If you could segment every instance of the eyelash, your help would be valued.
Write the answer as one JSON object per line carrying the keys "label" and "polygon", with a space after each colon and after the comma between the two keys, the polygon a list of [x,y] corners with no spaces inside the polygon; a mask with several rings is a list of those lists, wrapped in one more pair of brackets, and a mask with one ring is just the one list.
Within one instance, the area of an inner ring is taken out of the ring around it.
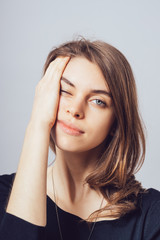
{"label": "eyelash", "polygon": [[95,99],[92,101],[100,101],[101,103],[101,105],[99,104],[96,105],[103,107],[106,107],[106,103],[103,101],[99,99]]}
{"label": "eyelash", "polygon": [[[100,104],[95,104],[103,108],[104,107],[108,106],[107,105],[105,102],[99,99],[95,99],[92,101],[100,101],[102,103]],[[60,93],[64,92],[65,93],[71,95],[69,92],[62,90],[60,90]]]}
{"label": "eyelash", "polygon": [[68,92],[60,89],[60,93],[63,92],[69,94],[71,93]]}

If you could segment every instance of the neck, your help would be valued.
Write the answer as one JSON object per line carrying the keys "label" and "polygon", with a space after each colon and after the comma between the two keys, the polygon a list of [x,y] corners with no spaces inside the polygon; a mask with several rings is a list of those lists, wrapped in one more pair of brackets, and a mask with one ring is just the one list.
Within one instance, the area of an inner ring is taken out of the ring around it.
{"label": "neck", "polygon": [[53,168],[53,173],[55,184],[58,188],[59,189],[55,188],[59,194],[58,195],[65,199],[68,198],[69,201],[74,204],[83,201],[88,196],[93,193],[94,190],[90,188],[88,184],[83,184],[85,183],[85,179],[94,169],[97,158],[96,154],[97,150],[92,150],[88,152],[78,153],[72,153],[65,151],[63,151],[58,148],[56,148],[56,157],[55,162]]}

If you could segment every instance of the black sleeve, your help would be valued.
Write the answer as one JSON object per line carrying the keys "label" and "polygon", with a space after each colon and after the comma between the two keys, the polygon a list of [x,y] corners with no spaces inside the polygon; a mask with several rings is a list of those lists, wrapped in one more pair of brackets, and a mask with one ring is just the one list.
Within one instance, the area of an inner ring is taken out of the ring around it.
{"label": "black sleeve", "polygon": [[0,240],[28,240],[44,240],[46,239],[45,234],[45,227],[35,225],[20,218],[16,216],[6,212],[6,208],[7,206],[10,193],[15,175],[16,174],[13,174],[9,175],[1,175],[0,178]]}
{"label": "black sleeve", "polygon": [[154,202],[149,209],[146,217],[146,222],[144,230],[144,239],[147,240],[160,240],[160,200],[155,202]]}

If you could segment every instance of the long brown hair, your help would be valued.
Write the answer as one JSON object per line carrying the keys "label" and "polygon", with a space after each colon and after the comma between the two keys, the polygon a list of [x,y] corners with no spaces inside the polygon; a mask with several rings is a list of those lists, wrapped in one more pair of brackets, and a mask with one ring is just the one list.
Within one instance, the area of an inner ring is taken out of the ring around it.
{"label": "long brown hair", "polygon": [[[67,42],[52,50],[48,56],[44,68],[44,74],[51,61],[52,62],[57,56],[70,56],[71,58],[81,56],[98,65],[102,72],[111,92],[116,119],[111,130],[112,134],[108,135],[105,140],[105,146],[103,152],[97,161],[95,170],[91,174],[87,176],[86,181],[90,186],[92,188],[99,189],[107,201],[108,203],[105,207],[92,213],[87,220],[92,220],[97,213],[104,217],[109,217],[118,218],[135,209],[137,205],[138,194],[144,191],[140,183],[135,178],[134,174],[139,170],[143,163],[145,155],[145,140],[143,123],[139,113],[138,106],[137,93],[135,81],[131,67],[127,60],[121,52],[114,47],[102,41],[92,41],[82,38],[74,41]],[[55,146],[52,138],[50,135],[50,146],[53,151],[55,151]]]}

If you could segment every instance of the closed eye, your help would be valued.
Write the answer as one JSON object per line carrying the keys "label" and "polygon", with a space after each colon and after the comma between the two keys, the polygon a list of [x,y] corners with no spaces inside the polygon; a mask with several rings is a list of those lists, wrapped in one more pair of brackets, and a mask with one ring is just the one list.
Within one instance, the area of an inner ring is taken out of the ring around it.
{"label": "closed eye", "polygon": [[60,89],[60,93],[62,93],[62,92],[67,94],[71,94],[70,95],[72,94],[64,90]]}

